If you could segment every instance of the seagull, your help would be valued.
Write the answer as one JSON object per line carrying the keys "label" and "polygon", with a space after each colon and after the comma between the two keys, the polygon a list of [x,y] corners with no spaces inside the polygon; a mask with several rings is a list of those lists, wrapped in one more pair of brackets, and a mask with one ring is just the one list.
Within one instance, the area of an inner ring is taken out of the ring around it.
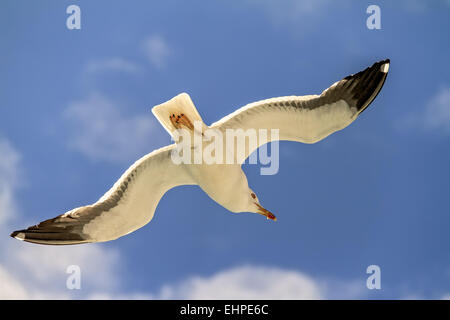
{"label": "seagull", "polygon": [[[159,201],[168,190],[181,185],[198,185],[215,201],[231,212],[250,212],[260,214],[271,220],[276,220],[275,215],[263,207],[255,193],[249,186],[241,165],[249,155],[267,141],[258,141],[257,145],[246,147],[245,155],[232,164],[203,164],[174,163],[172,155],[177,148],[177,143],[155,150],[136,161],[96,203],[73,209],[63,214],[23,230],[14,231],[11,236],[17,239],[33,243],[51,245],[66,245],[110,241],[128,234],[142,227],[151,221]],[[170,134],[174,137],[177,130],[198,131],[203,135],[208,129],[223,133],[228,129],[279,129],[279,140],[288,140],[311,144],[319,141],[349,125],[370,105],[382,88],[389,70],[390,60],[386,59],[375,63],[364,70],[346,77],[335,83],[318,95],[276,97],[248,104],[209,126],[204,123],[188,94],[183,93],[162,104],[153,107],[152,112]],[[201,123],[200,130],[194,126],[195,121]]]}

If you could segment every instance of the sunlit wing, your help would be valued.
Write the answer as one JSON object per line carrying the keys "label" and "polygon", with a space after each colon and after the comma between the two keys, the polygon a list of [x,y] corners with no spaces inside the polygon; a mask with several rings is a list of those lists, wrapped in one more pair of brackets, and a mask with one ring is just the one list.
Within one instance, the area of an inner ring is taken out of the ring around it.
{"label": "sunlit wing", "polygon": [[52,219],[46,220],[36,225],[24,230],[15,231],[10,235],[20,240],[42,244],[62,245],[106,241],[112,240],[127,234],[147,224],[153,217],[156,207],[164,193],[170,189],[179,185],[196,184],[186,173],[182,165],[176,165],[172,162],[170,154],[175,145],[170,145],[150,153],[139,160],[128,169],[107,193],[94,204],[74,209]]}
{"label": "sunlit wing", "polygon": [[[274,98],[251,103],[237,110],[231,114],[212,124],[211,127],[225,132],[228,129],[255,129],[258,134],[258,129],[279,129],[279,140],[288,140],[306,143],[315,143],[335,132],[344,128],[354,121],[369,105],[375,98],[382,88],[388,73],[390,61],[387,59],[376,63],[361,72],[346,77],[335,83],[319,95],[297,96],[290,96]],[[254,147],[247,145],[245,157],[236,160],[241,163],[258,147],[272,139],[269,132],[267,141],[259,140]]]}

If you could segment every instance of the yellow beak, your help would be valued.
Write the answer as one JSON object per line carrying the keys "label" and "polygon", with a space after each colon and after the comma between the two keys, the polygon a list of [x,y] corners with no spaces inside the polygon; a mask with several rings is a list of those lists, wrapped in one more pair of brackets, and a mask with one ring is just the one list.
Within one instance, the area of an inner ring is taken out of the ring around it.
{"label": "yellow beak", "polygon": [[266,209],[264,208],[259,204],[255,202],[258,208],[258,213],[264,216],[268,219],[275,221],[277,220],[276,216],[272,213]]}

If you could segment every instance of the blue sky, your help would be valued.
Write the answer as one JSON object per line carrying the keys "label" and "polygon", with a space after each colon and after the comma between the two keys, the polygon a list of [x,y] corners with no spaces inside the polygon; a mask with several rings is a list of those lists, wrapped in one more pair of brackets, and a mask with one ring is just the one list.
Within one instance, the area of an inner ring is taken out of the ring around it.
{"label": "blue sky", "polygon": [[[132,1],[54,1],[2,1],[0,7],[0,226],[3,236],[0,258],[1,297],[115,298],[120,297],[185,298],[234,296],[268,298],[442,298],[450,295],[450,206],[447,198],[450,190],[450,70],[449,59],[450,3],[446,1],[375,1],[250,1]],[[162,198],[151,224],[114,242],[72,247],[40,247],[9,238],[10,232],[97,200],[136,159],[171,140],[151,113],[150,108],[184,91],[189,93],[206,123],[212,123],[246,103],[275,96],[316,94],[348,74],[355,73],[384,58],[391,58],[390,74],[381,93],[367,111],[349,127],[314,145],[280,142],[280,171],[274,176],[260,176],[258,165],[244,165],[250,185],[266,208],[278,215],[276,224],[253,214],[230,214],[196,187],[186,186],[171,190]],[[72,291],[65,289],[66,267],[72,264],[81,265],[83,289]],[[366,289],[366,268],[373,263],[381,268],[382,290]],[[73,3],[81,7],[81,30],[66,29],[66,8]],[[381,30],[368,30],[366,8],[372,3],[381,6]]]}

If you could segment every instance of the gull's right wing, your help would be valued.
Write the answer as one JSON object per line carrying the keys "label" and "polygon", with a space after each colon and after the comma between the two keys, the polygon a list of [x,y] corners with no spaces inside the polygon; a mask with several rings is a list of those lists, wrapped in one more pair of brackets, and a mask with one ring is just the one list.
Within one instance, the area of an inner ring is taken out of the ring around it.
{"label": "gull's right wing", "polygon": [[186,172],[183,164],[177,165],[172,162],[171,152],[175,145],[170,145],[150,153],[139,160],[128,169],[107,193],[94,204],[74,209],[52,219],[46,220],[36,225],[23,230],[14,231],[11,236],[17,239],[39,244],[60,245],[107,241],[115,239],[132,232],[148,223],[153,217],[156,207],[164,193],[170,189],[179,185],[196,184]]}

